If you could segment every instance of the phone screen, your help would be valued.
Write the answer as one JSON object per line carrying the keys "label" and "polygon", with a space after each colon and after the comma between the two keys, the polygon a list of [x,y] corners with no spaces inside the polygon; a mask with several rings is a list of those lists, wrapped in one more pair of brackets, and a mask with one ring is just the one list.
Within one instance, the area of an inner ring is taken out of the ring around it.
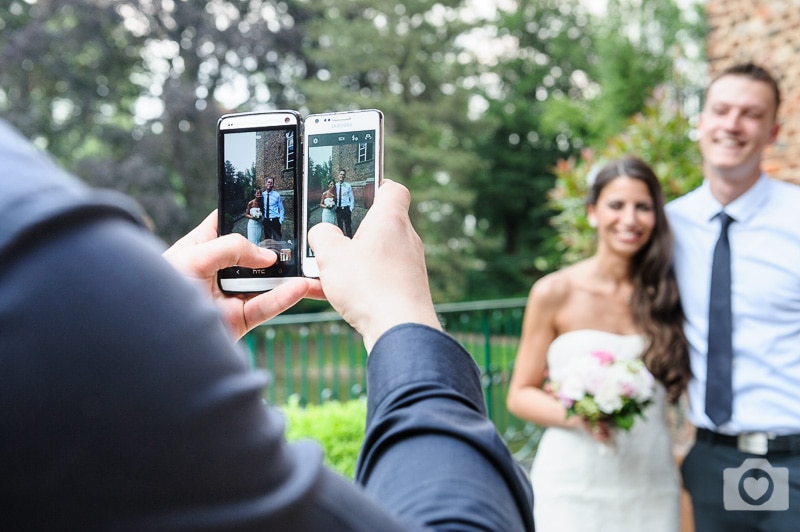
{"label": "phone screen", "polygon": [[300,225],[298,207],[300,161],[299,130],[299,116],[293,111],[282,112],[233,114],[222,117],[218,123],[219,235],[239,233],[254,244],[275,250],[279,260],[272,266],[264,269],[251,269],[237,266],[221,270],[218,276],[222,290],[238,292],[255,292],[268,290],[282,284],[287,278],[299,276],[298,248]]}
{"label": "phone screen", "polygon": [[[373,202],[376,189],[380,183],[382,171],[382,114],[378,111],[368,110],[348,113],[334,113],[309,116],[306,120],[306,156],[305,195],[306,223],[308,229],[319,223],[329,223],[337,225],[347,237],[352,238]],[[310,246],[305,242],[304,273],[308,275],[306,265],[313,262],[314,254]]]}

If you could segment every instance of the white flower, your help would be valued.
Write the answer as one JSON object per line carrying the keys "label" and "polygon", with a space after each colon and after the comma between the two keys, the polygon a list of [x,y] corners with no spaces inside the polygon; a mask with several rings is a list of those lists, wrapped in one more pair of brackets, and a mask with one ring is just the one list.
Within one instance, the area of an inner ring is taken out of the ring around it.
{"label": "white flower", "polygon": [[605,382],[594,398],[601,412],[611,415],[621,409],[623,405],[622,397],[620,396],[617,383],[611,380]]}
{"label": "white flower", "polygon": [[575,376],[562,381],[558,389],[558,396],[574,401],[582,398],[585,394],[584,385],[580,376]]}

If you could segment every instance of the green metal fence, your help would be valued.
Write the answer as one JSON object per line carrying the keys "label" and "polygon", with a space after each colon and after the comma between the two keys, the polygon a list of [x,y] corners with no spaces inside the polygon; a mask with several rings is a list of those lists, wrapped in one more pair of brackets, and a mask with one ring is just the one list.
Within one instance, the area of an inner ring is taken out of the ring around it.
{"label": "green metal fence", "polygon": [[[265,370],[271,379],[266,394],[272,404],[283,405],[293,396],[302,404],[322,402],[328,400],[347,400],[362,396],[366,390],[366,353],[360,336],[333,311],[313,314],[281,315],[257,328],[245,337],[244,342],[249,352],[251,367]],[[437,305],[437,310],[444,328],[468,350],[481,370],[488,414],[519,460],[525,464],[531,459],[541,433],[539,429],[510,415],[504,405],[518,345],[526,299],[513,299]]]}

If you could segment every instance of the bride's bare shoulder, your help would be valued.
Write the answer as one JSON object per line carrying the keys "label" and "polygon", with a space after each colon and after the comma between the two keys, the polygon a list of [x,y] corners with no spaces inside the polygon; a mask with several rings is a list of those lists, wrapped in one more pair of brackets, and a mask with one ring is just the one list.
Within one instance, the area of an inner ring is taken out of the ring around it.
{"label": "bride's bare shoulder", "polygon": [[533,300],[541,304],[551,306],[558,306],[566,301],[575,288],[576,284],[582,276],[581,272],[583,268],[581,263],[576,263],[544,276],[534,283],[530,292],[529,299]]}

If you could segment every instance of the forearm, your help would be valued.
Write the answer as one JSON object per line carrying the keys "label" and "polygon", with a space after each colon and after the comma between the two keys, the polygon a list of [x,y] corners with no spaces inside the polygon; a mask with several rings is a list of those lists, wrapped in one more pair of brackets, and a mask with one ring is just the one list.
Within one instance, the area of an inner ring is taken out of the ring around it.
{"label": "forearm", "polygon": [[368,361],[368,415],[365,441],[355,477],[365,485],[367,492],[386,502],[387,508],[409,521],[422,525],[446,527],[456,523],[463,527],[485,530],[523,530],[532,528],[532,498],[528,482],[486,414],[479,372],[470,355],[449,336],[425,326],[408,324],[393,328],[378,339]]}
{"label": "forearm", "polygon": [[510,390],[507,400],[507,407],[510,413],[518,418],[536,425],[562,427],[573,426],[574,420],[567,418],[566,408],[554,397],[543,390],[531,387]]}

